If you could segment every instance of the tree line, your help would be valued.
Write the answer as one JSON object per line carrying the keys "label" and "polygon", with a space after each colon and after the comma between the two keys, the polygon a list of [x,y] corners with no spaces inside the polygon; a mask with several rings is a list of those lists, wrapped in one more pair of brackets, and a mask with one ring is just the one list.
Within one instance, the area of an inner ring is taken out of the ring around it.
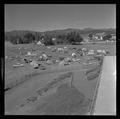
{"label": "tree line", "polygon": [[[33,43],[38,41],[42,41],[43,44],[44,43],[45,45],[49,45],[62,44],[75,44],[79,42],[79,43],[83,41],[83,39],[80,34],[81,33],[79,33],[75,31],[70,31],[72,32],[59,34],[55,35],[55,34],[53,35],[48,33],[40,34],[36,34],[38,33],[34,34],[30,33],[29,32],[25,34],[20,36],[21,35],[5,35],[5,40],[8,41],[9,41],[13,44],[24,44]],[[57,39],[53,41],[53,38]],[[43,39],[44,39],[43,42],[42,39]]]}

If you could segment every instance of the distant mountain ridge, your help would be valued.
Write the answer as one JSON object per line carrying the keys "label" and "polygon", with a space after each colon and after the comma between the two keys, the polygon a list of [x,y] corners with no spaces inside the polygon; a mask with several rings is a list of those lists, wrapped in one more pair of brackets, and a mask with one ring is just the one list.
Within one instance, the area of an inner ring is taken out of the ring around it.
{"label": "distant mountain ridge", "polygon": [[[68,34],[69,33],[74,31],[80,34],[80,36],[85,40],[83,41],[87,41],[89,40],[88,38],[88,34],[92,33],[93,34],[99,33],[112,34],[116,34],[116,29],[111,28],[107,29],[98,29],[90,28],[78,29],[72,28],[68,28],[66,29],[54,30],[50,31],[40,32],[36,31],[22,30],[17,30],[5,32],[5,41],[9,41],[11,37],[12,42],[14,40],[14,36],[17,37],[15,36],[22,38],[20,39],[24,39],[24,36],[28,34],[26,33],[30,33],[32,34],[36,37],[35,38],[36,41],[41,40],[44,35],[47,36],[51,36],[49,37],[55,38],[59,36],[59,35],[65,37],[62,39],[64,42],[64,39]],[[57,41],[59,41],[58,38]],[[47,41],[46,39],[45,41]],[[25,42],[24,40],[23,42]],[[29,41],[29,38],[28,39]]]}
{"label": "distant mountain ridge", "polygon": [[59,34],[63,33],[67,33],[72,31],[76,31],[80,33],[81,34],[87,34],[91,32],[95,32],[93,33],[97,32],[95,33],[100,32],[105,32],[112,33],[116,33],[116,29],[112,28],[102,29],[86,28],[82,29],[69,28],[65,29],[59,29],[61,30],[57,29],[59,30],[54,30],[42,32],[35,31],[23,30],[18,30],[10,31],[6,31],[5,34],[9,34],[18,35],[16,34],[21,35],[29,32],[34,34],[37,33],[43,34],[46,33],[52,34],[57,33],[57,34],[61,33]]}

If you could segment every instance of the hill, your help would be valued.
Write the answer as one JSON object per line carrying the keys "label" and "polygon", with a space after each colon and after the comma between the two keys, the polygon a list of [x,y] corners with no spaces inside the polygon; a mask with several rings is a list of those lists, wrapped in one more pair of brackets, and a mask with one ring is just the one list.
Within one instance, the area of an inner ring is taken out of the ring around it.
{"label": "hill", "polygon": [[79,29],[67,28],[69,29],[55,30],[42,32],[32,31],[17,30],[6,32],[5,31],[5,35],[14,35],[12,36],[19,35],[23,35],[27,33],[37,34],[35,33],[42,34],[47,34],[45,33],[53,35],[54,34],[59,34],[68,33],[74,31],[79,32],[81,34],[88,34],[92,32],[92,33],[96,33],[100,32],[98,33],[102,32],[116,34],[116,29],[111,28],[107,29],[95,29],[91,28]]}

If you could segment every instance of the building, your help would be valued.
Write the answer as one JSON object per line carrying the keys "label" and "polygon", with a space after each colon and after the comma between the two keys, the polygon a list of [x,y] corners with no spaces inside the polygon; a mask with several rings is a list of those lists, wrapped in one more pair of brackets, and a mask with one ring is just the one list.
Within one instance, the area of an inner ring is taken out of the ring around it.
{"label": "building", "polygon": [[116,34],[111,34],[112,38],[109,39],[115,41],[116,41]]}
{"label": "building", "polygon": [[93,40],[96,41],[102,41],[104,36],[105,36],[105,32],[101,32],[103,33],[94,33],[92,36],[92,38],[88,37],[89,41],[91,39],[92,42]]}
{"label": "building", "polygon": [[93,39],[95,40],[99,40],[99,41],[103,40],[103,38],[105,34],[104,32],[100,33],[97,33],[93,35]]}

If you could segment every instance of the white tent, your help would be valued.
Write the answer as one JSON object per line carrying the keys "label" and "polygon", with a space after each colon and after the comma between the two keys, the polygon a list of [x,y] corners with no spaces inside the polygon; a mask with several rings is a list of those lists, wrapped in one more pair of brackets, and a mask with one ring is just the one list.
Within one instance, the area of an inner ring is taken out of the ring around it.
{"label": "white tent", "polygon": [[38,41],[37,44],[40,45],[42,44],[41,41]]}
{"label": "white tent", "polygon": [[61,61],[60,63],[59,61],[59,66],[64,66],[65,62],[66,61]]}
{"label": "white tent", "polygon": [[5,56],[5,59],[9,58],[7,57],[9,56]]}
{"label": "white tent", "polygon": [[90,55],[94,54],[94,50],[89,50],[88,55],[89,55],[92,54]]}
{"label": "white tent", "polygon": [[46,48],[51,49],[51,47],[49,46]]}
{"label": "white tent", "polygon": [[12,66],[14,67],[23,67],[25,65],[18,63],[15,65]]}
{"label": "white tent", "polygon": [[52,38],[52,41],[55,41],[56,39],[57,38]]}
{"label": "white tent", "polygon": [[86,48],[82,48],[82,51],[87,51],[87,49]]}
{"label": "white tent", "polygon": [[43,45],[45,44],[41,43],[41,41],[38,41],[37,44],[39,45]]}
{"label": "white tent", "polygon": [[61,48],[56,49],[59,51],[63,51],[65,49]]}
{"label": "white tent", "polygon": [[30,53],[32,52],[28,51],[27,56],[36,56],[36,54],[34,53]]}
{"label": "white tent", "polygon": [[72,57],[76,57],[76,53],[72,53]]}
{"label": "white tent", "polygon": [[67,49],[67,47],[64,47],[64,49]]}
{"label": "white tent", "polygon": [[27,55],[31,55],[31,52],[28,51]]}
{"label": "white tent", "polygon": [[34,67],[38,67],[38,66],[37,62],[33,60],[30,64],[31,65]]}
{"label": "white tent", "polygon": [[98,53],[106,53],[106,51],[104,50],[97,50]]}
{"label": "white tent", "polygon": [[43,57],[46,58],[47,58],[47,55],[46,54],[42,54]]}

